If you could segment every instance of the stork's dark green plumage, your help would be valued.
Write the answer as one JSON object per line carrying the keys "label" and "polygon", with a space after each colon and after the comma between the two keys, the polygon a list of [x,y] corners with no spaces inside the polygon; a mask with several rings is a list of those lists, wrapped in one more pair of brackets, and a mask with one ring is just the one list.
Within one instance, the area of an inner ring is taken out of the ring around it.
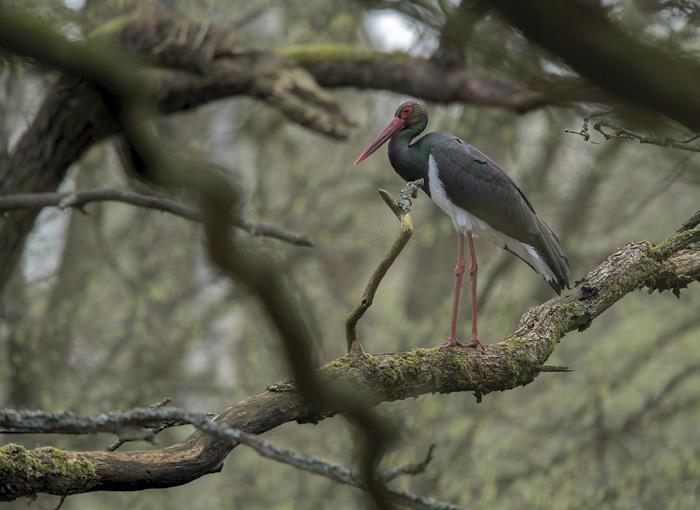
{"label": "stork's dark green plumage", "polygon": [[545,278],[557,293],[569,285],[569,271],[567,258],[555,234],[536,214],[533,207],[512,179],[490,158],[469,144],[452,134],[444,132],[433,132],[413,141],[427,126],[428,118],[424,105],[410,101],[399,106],[391,122],[356,160],[356,165],[369,156],[389,139],[389,159],[396,172],[407,181],[424,178],[424,190],[443,211],[450,216],[458,235],[459,245],[452,327],[447,346],[462,345],[456,338],[456,320],[463,269],[464,236],[468,237],[472,259],[470,271],[472,283],[472,336],[469,346],[481,345],[476,328],[476,281],[477,265],[473,245],[473,235],[485,237],[498,246],[517,256]]}

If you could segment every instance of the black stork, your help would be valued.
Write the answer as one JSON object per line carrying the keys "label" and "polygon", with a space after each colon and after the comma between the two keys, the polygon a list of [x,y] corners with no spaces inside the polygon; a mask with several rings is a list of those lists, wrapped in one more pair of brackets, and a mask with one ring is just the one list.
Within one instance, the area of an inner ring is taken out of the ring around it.
{"label": "black stork", "polygon": [[[424,190],[436,205],[451,218],[458,237],[458,254],[455,272],[456,276],[450,336],[444,346],[483,347],[477,328],[477,264],[473,236],[481,236],[516,256],[541,275],[559,295],[564,287],[569,287],[569,271],[567,258],[555,234],[536,214],[530,202],[506,172],[487,156],[455,135],[445,132],[432,132],[411,143],[427,127],[428,115],[424,106],[413,100],[399,105],[393,118],[374,140],[356,159],[355,166],[367,158],[390,139],[388,154],[393,168],[406,182],[424,178]],[[472,322],[471,337],[467,344],[458,341],[456,330],[462,280],[465,266],[464,257],[464,244],[466,236],[471,256],[470,279]]]}

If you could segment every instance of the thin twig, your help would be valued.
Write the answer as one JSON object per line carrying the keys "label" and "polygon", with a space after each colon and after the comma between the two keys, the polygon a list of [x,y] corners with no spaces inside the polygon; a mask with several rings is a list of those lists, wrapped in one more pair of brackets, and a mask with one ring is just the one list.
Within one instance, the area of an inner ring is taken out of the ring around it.
{"label": "thin twig", "polygon": [[570,368],[565,366],[549,365],[543,365],[538,368],[539,373],[540,372],[548,372],[552,373],[569,372],[573,372],[574,370]]}
{"label": "thin twig", "polygon": [[[678,149],[693,152],[700,152],[700,146],[690,144],[700,139],[700,133],[693,134],[684,139],[678,139],[667,137],[662,138],[649,136],[635,132],[629,129],[607,120],[601,120],[593,124],[593,129],[602,135],[605,140],[620,139],[631,140],[635,140],[642,144],[649,144],[664,147]],[[596,143],[591,140],[591,134],[589,128],[589,123],[591,119],[602,117],[614,112],[614,110],[608,110],[589,115],[583,118],[582,128],[578,131],[565,129],[564,132],[581,136],[586,142]]]}
{"label": "thin twig", "polygon": [[[589,121],[593,118],[604,116],[610,114],[615,110],[605,110],[607,111],[597,112],[592,114],[584,117],[582,127],[579,131],[575,131],[566,129],[563,131],[566,133],[575,134],[581,136],[586,142],[590,141]],[[595,143],[594,141],[590,143]]]}
{"label": "thin twig", "polygon": [[[166,197],[128,190],[112,189],[88,189],[69,192],[60,192],[29,193],[0,196],[0,212],[22,209],[37,209],[46,207],[75,208],[82,210],[85,205],[92,202],[102,202],[107,201],[124,203],[140,207],[164,212],[196,222],[203,222],[203,215],[198,211],[188,207]],[[299,246],[313,246],[312,242],[303,235],[286,231],[272,225],[251,223],[242,218],[235,218],[233,223],[235,227],[239,228],[255,236],[268,237]]]}
{"label": "thin twig", "polygon": [[409,213],[411,206],[411,198],[415,198],[418,190],[423,184],[423,178],[406,184],[399,194],[399,201],[394,200],[392,196],[387,191],[380,189],[379,194],[384,201],[401,222],[401,228],[398,237],[374,271],[369,280],[360,300],[348,316],[345,325],[347,348],[348,352],[362,352],[362,348],[357,336],[357,324],[364,314],[372,304],[377,290],[382,280],[413,234],[413,223]]}
{"label": "thin twig", "polygon": [[[700,147],[690,144],[700,138],[700,134],[695,134],[685,139],[680,140],[668,137],[664,138],[657,138],[637,133],[609,121],[599,121],[594,124],[593,128],[603,136],[605,140],[618,139],[622,139],[635,140],[642,144],[648,144],[694,152],[700,152]],[[612,132],[608,132],[604,128],[612,129]]]}
{"label": "thin twig", "polygon": [[433,452],[435,448],[435,444],[431,444],[429,447],[424,459],[418,462],[407,464],[393,469],[387,470],[380,474],[379,478],[382,482],[386,483],[402,475],[415,475],[424,472],[428,465],[433,460]]}

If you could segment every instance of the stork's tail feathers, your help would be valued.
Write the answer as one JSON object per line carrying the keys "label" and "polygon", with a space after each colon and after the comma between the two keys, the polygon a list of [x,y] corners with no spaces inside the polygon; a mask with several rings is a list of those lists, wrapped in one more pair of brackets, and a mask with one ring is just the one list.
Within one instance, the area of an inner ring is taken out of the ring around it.
{"label": "stork's tail feathers", "polygon": [[547,224],[538,217],[537,219],[540,231],[538,250],[551,273],[543,275],[552,288],[559,294],[565,288],[570,288],[570,272],[566,255],[557,237]]}

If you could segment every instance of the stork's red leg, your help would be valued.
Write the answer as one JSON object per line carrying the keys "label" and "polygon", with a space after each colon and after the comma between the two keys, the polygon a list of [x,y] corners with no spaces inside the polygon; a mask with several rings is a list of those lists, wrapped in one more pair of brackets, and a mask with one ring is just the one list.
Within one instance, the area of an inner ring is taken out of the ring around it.
{"label": "stork's red leg", "polygon": [[458,232],[458,253],[457,262],[455,268],[455,286],[450,334],[447,343],[442,345],[446,347],[461,346],[466,346],[457,339],[457,322],[463,276],[465,268],[464,253],[464,234]]}
{"label": "stork's red leg", "polygon": [[478,267],[474,244],[472,232],[468,232],[468,238],[471,258],[470,273],[470,289],[472,320],[472,330],[470,340],[467,346],[472,347],[478,347],[485,348],[478,335],[477,318],[477,275]]}

